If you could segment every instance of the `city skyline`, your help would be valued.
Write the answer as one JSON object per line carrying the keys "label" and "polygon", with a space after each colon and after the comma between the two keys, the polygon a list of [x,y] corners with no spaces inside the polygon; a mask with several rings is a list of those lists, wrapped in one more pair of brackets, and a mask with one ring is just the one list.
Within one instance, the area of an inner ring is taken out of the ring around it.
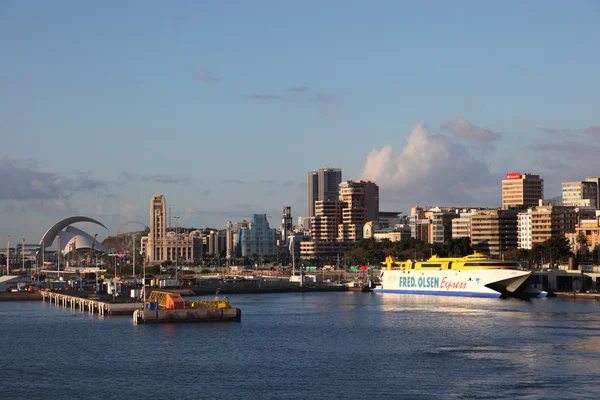
{"label": "city skyline", "polygon": [[546,197],[559,197],[562,183],[600,175],[596,159],[600,146],[596,73],[600,57],[594,52],[600,33],[595,21],[600,9],[594,2],[529,4],[517,2],[486,4],[462,2],[462,7],[437,1],[436,6],[381,2],[376,5],[339,2],[284,5],[274,2],[230,4],[181,3],[170,6],[138,2],[87,4],[57,2],[51,4],[14,2],[0,7],[0,30],[5,59],[0,114],[5,134],[0,157],[0,236],[11,235],[11,243],[37,242],[47,228],[65,216],[84,215],[100,220],[114,234],[123,221],[138,220],[147,224],[147,199],[156,193],[164,194],[183,226],[224,228],[228,220],[251,219],[254,213],[266,213],[273,228],[284,205],[291,206],[294,219],[307,215],[307,172],[328,167],[342,169],[344,180],[371,180],[380,186],[381,211],[408,211],[413,205],[501,206],[501,180],[508,171],[537,174],[544,179]]}

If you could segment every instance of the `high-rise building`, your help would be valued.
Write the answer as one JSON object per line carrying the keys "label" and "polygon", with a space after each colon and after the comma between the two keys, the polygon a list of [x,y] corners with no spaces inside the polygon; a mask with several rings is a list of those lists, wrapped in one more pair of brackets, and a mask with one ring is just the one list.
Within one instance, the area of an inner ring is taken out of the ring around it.
{"label": "high-rise building", "polygon": [[562,182],[562,205],[572,207],[589,207],[598,208],[598,186],[597,182],[585,180],[587,181]]}
{"label": "high-rise building", "polygon": [[342,178],[342,171],[338,168],[322,168],[317,171],[309,172],[308,175],[308,209],[309,217],[315,216],[315,202],[321,200],[336,200],[338,197],[338,188]]}
{"label": "high-rise building", "polygon": [[540,175],[524,174],[517,172],[506,174],[506,179],[502,180],[502,209],[534,207],[538,205],[540,199],[543,199],[544,191],[543,179],[538,176]]}
{"label": "high-rise building", "polygon": [[307,198],[308,202],[308,217],[310,218],[315,216],[315,202],[319,200],[319,175],[317,171],[312,171],[308,173],[308,194]]}
{"label": "high-rise building", "polygon": [[517,223],[518,210],[479,210],[471,218],[471,245],[473,249],[493,257],[501,257],[503,252],[510,249],[516,249],[518,244]]}
{"label": "high-rise building", "polygon": [[332,200],[322,201],[320,200],[316,202],[315,216],[311,218],[311,235],[313,240],[327,242],[336,241],[338,236],[338,226],[343,222],[343,210],[347,207],[347,203],[339,200]]}
{"label": "high-rise building", "polygon": [[368,181],[354,181],[350,180],[339,184],[339,200],[345,202],[346,205],[342,212],[342,222],[339,227],[338,236],[338,241],[355,241],[361,239],[363,235],[363,227],[366,221],[372,221],[377,222],[379,215],[379,188],[375,183]]}
{"label": "high-rise building", "polygon": [[176,231],[167,232],[167,228],[166,223],[167,219],[166,206],[166,201],[163,195],[155,194],[151,199],[149,212],[150,220],[149,226],[150,230],[148,236],[142,238],[142,248],[144,248],[146,261],[150,263],[169,261],[189,262],[202,259],[202,233],[198,231],[193,231],[189,233],[180,233]]}
{"label": "high-rise building", "polygon": [[303,240],[300,244],[300,253],[302,257],[331,256],[345,253],[353,244],[349,241],[338,241],[338,229],[343,220],[343,210],[347,207],[347,203],[339,200],[320,200],[316,202],[315,212],[315,216],[311,218],[311,240]]}
{"label": "high-rise building", "polygon": [[377,222],[379,219],[379,186],[373,182],[369,181],[359,181],[363,186],[365,190],[365,198],[364,202],[365,212],[365,217],[366,221],[373,221]]}
{"label": "high-rise building", "polygon": [[600,178],[598,177],[590,177],[585,179],[586,182],[594,182],[596,186],[597,197],[596,198],[596,208],[599,209],[600,207]]}
{"label": "high-rise building", "polygon": [[339,184],[339,200],[346,203],[342,210],[342,220],[338,227],[338,241],[355,241],[362,238],[363,234],[363,227],[366,220],[365,197],[365,187],[362,182],[348,181]]}
{"label": "high-rise building", "polygon": [[339,185],[342,180],[342,173],[341,169],[337,168],[323,168],[318,170],[319,180],[319,200],[334,200],[338,198],[339,192]]}

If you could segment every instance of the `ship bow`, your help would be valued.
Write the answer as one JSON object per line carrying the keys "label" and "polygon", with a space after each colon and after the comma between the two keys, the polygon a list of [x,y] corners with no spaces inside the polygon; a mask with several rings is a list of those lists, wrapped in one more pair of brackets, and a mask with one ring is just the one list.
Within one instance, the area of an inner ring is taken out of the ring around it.
{"label": "ship bow", "polygon": [[518,292],[519,289],[524,285],[526,281],[532,273],[531,271],[523,271],[511,276],[510,277],[493,282],[486,285],[489,288],[502,294],[502,295],[509,296]]}

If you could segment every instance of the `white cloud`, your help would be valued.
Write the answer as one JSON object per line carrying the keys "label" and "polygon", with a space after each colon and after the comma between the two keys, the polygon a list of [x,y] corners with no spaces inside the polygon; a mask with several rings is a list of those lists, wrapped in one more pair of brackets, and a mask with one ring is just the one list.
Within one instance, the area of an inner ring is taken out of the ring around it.
{"label": "white cloud", "polygon": [[362,178],[374,181],[392,198],[405,204],[429,204],[462,205],[481,204],[482,198],[477,199],[474,192],[483,186],[497,183],[491,176],[488,166],[471,156],[467,147],[454,143],[444,135],[432,135],[425,125],[418,123],[406,140],[406,145],[397,153],[391,145],[372,150],[367,157],[362,173]]}
{"label": "white cloud", "polygon": [[500,133],[496,133],[490,130],[479,127],[472,124],[468,121],[462,118],[457,118],[443,124],[442,127],[450,132],[455,136],[459,138],[481,142],[488,142],[498,140],[502,136]]}

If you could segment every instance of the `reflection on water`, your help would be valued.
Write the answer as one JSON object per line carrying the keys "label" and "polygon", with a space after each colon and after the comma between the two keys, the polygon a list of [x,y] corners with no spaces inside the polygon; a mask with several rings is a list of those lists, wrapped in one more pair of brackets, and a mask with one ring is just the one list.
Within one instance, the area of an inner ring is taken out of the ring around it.
{"label": "reflection on water", "polygon": [[493,399],[584,398],[597,395],[596,379],[600,374],[600,306],[598,302],[578,302],[549,299],[528,301],[386,294],[345,293],[228,295],[233,305],[243,310],[242,323],[196,324],[134,326],[129,317],[102,317],[40,303],[0,303],[0,332],[3,367],[2,380],[2,399],[40,398],[72,399],[77,398],[137,398],[141,395],[166,398],[344,398]]}

